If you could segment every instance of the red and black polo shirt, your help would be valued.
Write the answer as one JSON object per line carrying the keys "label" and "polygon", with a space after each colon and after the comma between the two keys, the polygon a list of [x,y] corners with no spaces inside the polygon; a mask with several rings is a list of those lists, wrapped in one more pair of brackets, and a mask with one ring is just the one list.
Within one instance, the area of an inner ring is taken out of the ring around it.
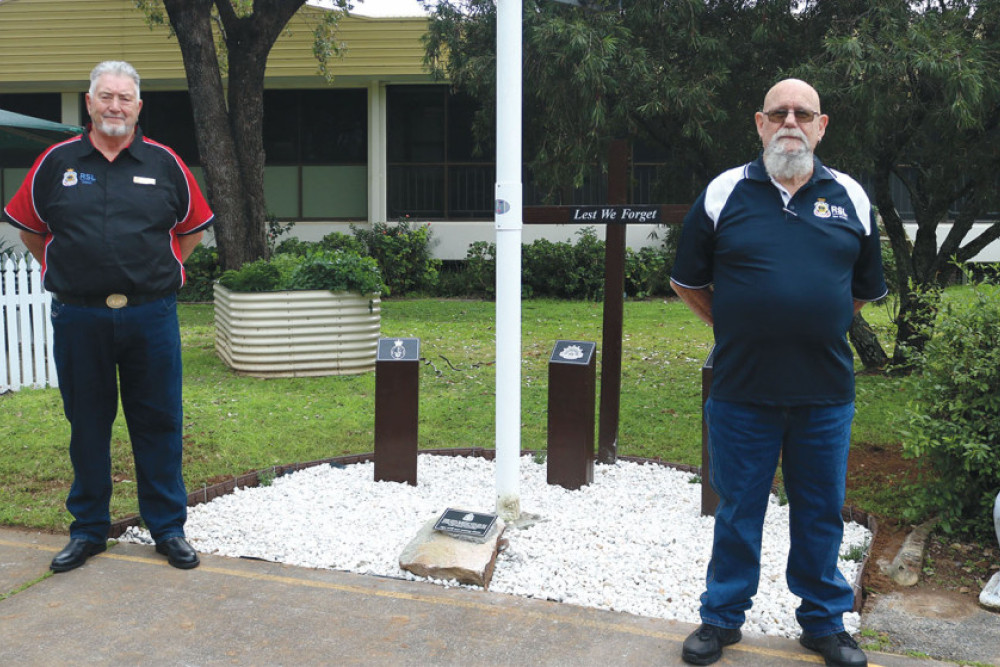
{"label": "red and black polo shirt", "polygon": [[167,294],[182,287],[185,277],[177,236],[199,232],[210,225],[214,217],[191,172],[177,154],[168,147],[145,138],[137,126],[134,141],[111,162],[92,145],[86,133],[48,148],[35,162],[21,186],[4,211],[7,221],[20,229],[46,236],[42,283],[49,292],[85,297],[112,294]]}

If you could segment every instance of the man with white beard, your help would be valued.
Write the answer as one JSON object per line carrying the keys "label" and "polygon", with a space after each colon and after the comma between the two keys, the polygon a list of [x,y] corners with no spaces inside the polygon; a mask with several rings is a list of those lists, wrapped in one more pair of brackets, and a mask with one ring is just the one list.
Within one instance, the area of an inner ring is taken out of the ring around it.
{"label": "man with white beard", "polygon": [[93,68],[85,101],[91,122],[84,133],[44,150],[3,212],[3,219],[19,229],[23,243],[41,265],[43,286],[52,296],[53,354],[65,416],[70,424],[69,454],[74,475],[65,506],[73,516],[68,545],[51,560],[50,570],[63,573],[81,566],[91,557],[106,551],[113,491],[111,441],[120,400],[133,453],[140,514],[161,553],[174,568],[196,568],[201,560],[185,538],[187,495],[182,473],[183,446],[182,359],[175,293],[186,281],[183,264],[213,222],[213,214],[190,170],[171,148],[146,138],[137,124],[142,105],[139,75],[131,64],[121,61],[104,61]]}
{"label": "man with white beard", "polygon": [[723,647],[737,642],[758,583],[763,522],[779,457],[790,507],[790,550],[785,574],[790,590],[803,600],[795,613],[802,630],[800,644],[823,655],[827,665],[865,666],[868,659],[844,628],[842,615],[853,608],[853,589],[836,567],[843,533],[842,512],[854,398],[853,355],[845,336],[854,315],[867,303],[887,294],[880,258],[878,230],[868,197],[856,181],[823,165],[812,153],[825,133],[829,118],[820,111],[819,94],[803,80],[787,79],[771,88],[754,120],[764,148],[758,160],[725,172],[710,182],[685,219],[671,281],[675,293],[713,330],[715,341],[713,381],[705,408],[709,434],[710,469],[704,475],[718,494],[712,555],[701,600],[701,626],[685,640],[681,657],[690,664],[708,665],[721,658]]}

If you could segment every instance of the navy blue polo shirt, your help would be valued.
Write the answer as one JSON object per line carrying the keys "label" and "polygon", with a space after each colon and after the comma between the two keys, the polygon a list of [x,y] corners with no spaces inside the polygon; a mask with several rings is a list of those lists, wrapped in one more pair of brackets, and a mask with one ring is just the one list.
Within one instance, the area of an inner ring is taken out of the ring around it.
{"label": "navy blue polo shirt", "polygon": [[848,176],[827,168],[816,158],[812,179],[791,196],[767,175],[761,158],[753,162],[724,172],[712,181],[685,218],[672,278],[680,286],[695,289],[713,287],[712,312],[716,345],[711,393],[717,400],[775,406],[840,405],[854,401],[853,354],[845,336],[853,318],[853,300],[874,301],[887,294],[880,257],[879,236],[870,202],[862,187]]}
{"label": "navy blue polo shirt", "polygon": [[137,126],[134,141],[111,162],[91,144],[87,133],[48,148],[35,162],[21,186],[4,211],[6,220],[22,230],[46,236],[43,266],[43,287],[52,292],[80,296],[105,296],[112,293],[137,294],[167,294],[180,288],[185,280],[177,235],[193,234],[212,224],[212,213],[189,169],[170,148],[145,138]]}

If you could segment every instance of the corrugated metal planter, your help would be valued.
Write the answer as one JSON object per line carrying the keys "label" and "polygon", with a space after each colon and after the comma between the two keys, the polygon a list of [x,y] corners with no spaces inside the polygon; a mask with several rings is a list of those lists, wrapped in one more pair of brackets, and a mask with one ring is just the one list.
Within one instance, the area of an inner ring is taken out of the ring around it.
{"label": "corrugated metal planter", "polygon": [[364,296],[356,293],[321,290],[263,292],[256,293],[234,292],[219,284],[215,284],[214,312],[216,333],[215,344],[217,353],[228,366],[240,374],[258,377],[280,377],[360,374],[374,370],[380,330],[380,300],[377,295]]}

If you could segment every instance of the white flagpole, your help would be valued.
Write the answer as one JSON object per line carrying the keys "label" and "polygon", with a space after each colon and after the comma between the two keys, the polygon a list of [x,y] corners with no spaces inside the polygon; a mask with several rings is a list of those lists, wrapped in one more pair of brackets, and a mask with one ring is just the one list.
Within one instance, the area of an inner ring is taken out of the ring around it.
{"label": "white flagpole", "polygon": [[496,466],[497,514],[506,521],[517,520],[520,516],[519,473],[521,415],[521,395],[521,279],[522,193],[521,171],[522,159],[522,64],[522,0],[497,0],[497,121],[496,144],[496,263]]}

